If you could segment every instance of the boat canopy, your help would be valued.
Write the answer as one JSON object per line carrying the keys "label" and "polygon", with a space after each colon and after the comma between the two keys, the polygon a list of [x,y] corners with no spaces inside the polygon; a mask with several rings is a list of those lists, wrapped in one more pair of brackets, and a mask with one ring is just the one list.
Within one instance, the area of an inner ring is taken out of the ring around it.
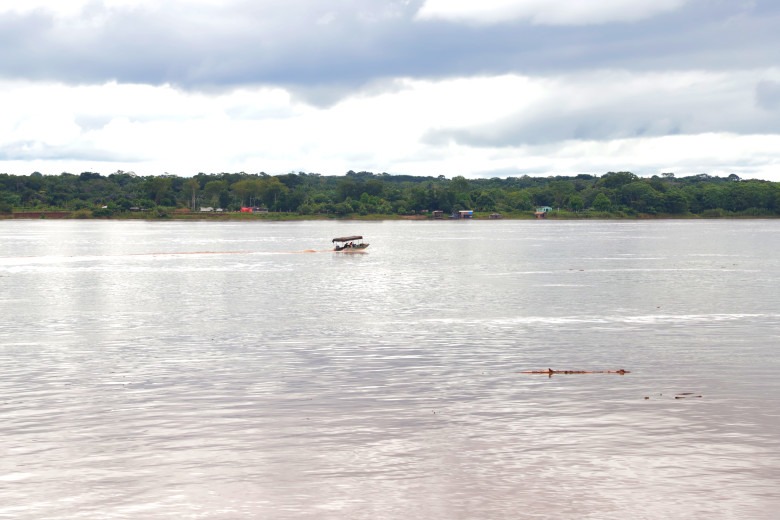
{"label": "boat canopy", "polygon": [[361,236],[348,236],[346,237],[333,238],[332,242],[344,242],[357,240],[361,240],[364,238]]}

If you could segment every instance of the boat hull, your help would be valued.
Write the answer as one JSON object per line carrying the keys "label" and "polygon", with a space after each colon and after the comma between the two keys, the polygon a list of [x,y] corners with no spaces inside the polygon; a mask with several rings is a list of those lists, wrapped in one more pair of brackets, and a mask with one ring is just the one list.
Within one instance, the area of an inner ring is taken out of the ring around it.
{"label": "boat hull", "polygon": [[366,249],[370,244],[360,244],[353,246],[349,247],[345,246],[341,247],[338,246],[334,248],[334,252],[360,252]]}

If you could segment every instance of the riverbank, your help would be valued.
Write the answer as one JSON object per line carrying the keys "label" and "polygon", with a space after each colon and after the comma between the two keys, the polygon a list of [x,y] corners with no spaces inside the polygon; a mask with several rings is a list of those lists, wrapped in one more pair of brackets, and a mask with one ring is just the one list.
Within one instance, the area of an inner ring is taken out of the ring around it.
{"label": "riverbank", "polygon": [[391,220],[431,221],[472,220],[541,220],[658,220],[667,219],[684,220],[739,219],[774,219],[780,216],[724,212],[704,214],[631,214],[620,212],[568,212],[562,211],[550,212],[543,218],[538,218],[531,212],[513,212],[501,214],[498,218],[487,212],[475,212],[473,218],[465,219],[435,218],[429,214],[407,215],[378,214],[360,215],[356,214],[346,215],[304,215],[293,213],[252,213],[231,212],[209,213],[173,212],[154,210],[140,212],[136,211],[116,213],[111,215],[96,215],[87,209],[75,211],[16,211],[9,213],[0,214],[0,220],[44,220],[48,219],[101,220],[166,220],[189,221],[299,221],[326,220],[349,220],[368,221]]}

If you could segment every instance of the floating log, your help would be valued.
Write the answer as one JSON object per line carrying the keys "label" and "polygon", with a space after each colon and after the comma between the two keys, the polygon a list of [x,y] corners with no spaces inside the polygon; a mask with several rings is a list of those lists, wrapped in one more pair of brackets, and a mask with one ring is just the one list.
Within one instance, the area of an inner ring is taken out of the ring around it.
{"label": "floating log", "polygon": [[697,395],[692,392],[684,392],[676,395],[675,394],[675,399],[696,398],[700,398],[703,396],[701,395]]}
{"label": "floating log", "polygon": [[[704,397],[702,395],[691,392],[682,392],[684,393],[679,393],[674,396],[674,399],[699,398]],[[645,401],[646,400],[650,400],[650,396],[644,396]],[[663,396],[663,394],[658,394],[658,396]]]}
{"label": "floating log", "polygon": [[545,374],[551,376],[554,374],[616,374],[623,375],[631,372],[623,369],[611,371],[613,370],[599,371],[571,370],[555,370],[548,368],[547,370],[531,371],[522,371],[518,373],[527,374]]}

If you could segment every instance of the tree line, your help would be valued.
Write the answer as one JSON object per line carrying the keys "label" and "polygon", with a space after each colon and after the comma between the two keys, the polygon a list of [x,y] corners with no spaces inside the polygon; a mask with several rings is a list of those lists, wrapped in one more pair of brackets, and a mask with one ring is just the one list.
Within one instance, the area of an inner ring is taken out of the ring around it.
{"label": "tree line", "polygon": [[170,175],[140,176],[130,172],[118,171],[109,175],[92,172],[77,174],[43,175],[38,172],[27,175],[0,174],[0,213],[19,211],[78,211],[87,216],[102,217],[116,216],[126,212],[145,210],[164,216],[173,211],[199,211],[204,207],[220,208],[226,211],[238,211],[245,206],[264,207],[270,211],[312,215],[354,216],[359,215],[411,215],[437,210],[447,213],[468,209],[480,212],[527,213],[542,205],[573,214],[632,216],[642,215],[757,216],[775,216],[780,214],[780,183],[760,180],[743,180],[734,174],[724,177],[702,174],[677,178],[673,172],[642,178],[630,172],[609,172],[600,176],[592,175],[466,179],[462,177],[393,175],[382,173],[348,171],[343,177],[301,172],[279,175],[236,173],[200,173],[190,178]]}

